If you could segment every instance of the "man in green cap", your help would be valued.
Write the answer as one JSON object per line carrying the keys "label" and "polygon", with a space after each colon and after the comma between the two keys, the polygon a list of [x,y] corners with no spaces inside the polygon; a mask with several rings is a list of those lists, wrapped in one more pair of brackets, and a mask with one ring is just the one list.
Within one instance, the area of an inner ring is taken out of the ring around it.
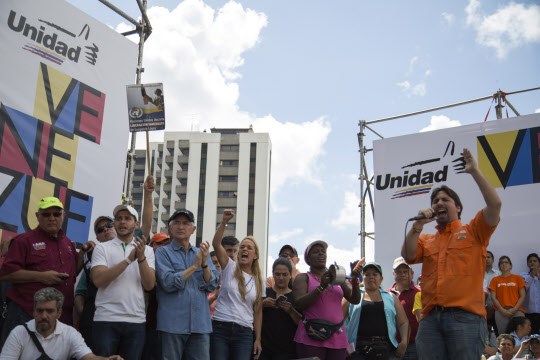
{"label": "man in green cap", "polygon": [[68,325],[73,325],[74,286],[76,277],[82,267],[84,251],[92,250],[95,243],[89,242],[82,246],[84,250],[77,254],[76,248],[61,228],[64,221],[63,203],[57,197],[45,197],[39,202],[36,214],[38,225],[35,229],[18,235],[13,239],[9,250],[0,271],[0,280],[12,282],[12,285],[6,295],[8,304],[6,317],[0,339],[0,346],[2,346],[10,332],[13,328],[32,319],[33,309],[33,298],[36,291],[46,287],[53,287],[62,292],[65,298],[62,314],[59,320]]}

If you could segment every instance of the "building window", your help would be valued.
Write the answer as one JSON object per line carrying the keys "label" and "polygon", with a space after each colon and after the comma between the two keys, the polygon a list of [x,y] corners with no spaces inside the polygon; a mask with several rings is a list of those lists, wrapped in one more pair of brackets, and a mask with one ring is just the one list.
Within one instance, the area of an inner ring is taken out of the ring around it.
{"label": "building window", "polygon": [[140,193],[142,194],[132,194],[133,201],[134,200],[140,200],[142,199],[142,195],[144,194]]}
{"label": "building window", "polygon": [[144,157],[137,157],[135,160],[135,164],[145,164],[146,160]]}
{"label": "building window", "polygon": [[180,201],[186,201],[187,195],[188,194],[183,193],[185,194],[180,194],[179,197]]}
{"label": "building window", "polygon": [[134,170],[134,176],[144,176],[145,171],[143,170]]}
{"label": "building window", "polygon": [[188,164],[181,164],[180,167],[182,171],[187,171],[188,169]]}
{"label": "building window", "polygon": [[[228,223],[226,227],[226,229],[228,229],[232,230],[236,229],[236,224],[234,223]],[[220,225],[220,223],[218,223],[217,222],[216,227],[219,227]]]}
{"label": "building window", "polygon": [[221,145],[221,151],[239,151],[239,145]]}
{"label": "building window", "polygon": [[223,214],[224,210],[230,209],[236,212],[236,207],[218,207],[217,212],[219,214]]}
{"label": "building window", "polygon": [[187,178],[184,178],[180,179],[180,186],[186,186],[187,184]]}
{"label": "building window", "polygon": [[237,160],[221,160],[220,162],[220,166],[233,166],[238,167],[239,163],[239,161]]}
{"label": "building window", "polygon": [[231,191],[222,191],[218,192],[218,197],[225,198],[236,198],[236,196],[235,192]]}
{"label": "building window", "polygon": [[189,154],[189,148],[181,148],[180,151],[181,152],[180,155],[183,156],[188,156]]}
{"label": "building window", "polygon": [[219,181],[222,182],[237,182],[238,180],[238,176],[219,176]]}

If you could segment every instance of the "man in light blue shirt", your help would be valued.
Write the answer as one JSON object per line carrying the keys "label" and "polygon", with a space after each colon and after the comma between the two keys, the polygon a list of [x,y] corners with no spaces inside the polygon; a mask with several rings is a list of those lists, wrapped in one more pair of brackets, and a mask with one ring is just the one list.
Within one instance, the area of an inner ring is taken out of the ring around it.
{"label": "man in light blue shirt", "polygon": [[219,273],[215,268],[209,255],[209,242],[202,242],[198,248],[190,244],[189,239],[196,229],[193,213],[185,208],[175,212],[170,218],[168,222],[171,243],[157,250],[156,255],[157,298],[158,303],[157,320],[157,328],[160,332],[163,359],[185,359],[209,360],[210,334],[212,330],[210,312],[206,295],[218,287]]}
{"label": "man in light blue shirt", "polygon": [[525,281],[527,289],[525,300],[523,306],[526,312],[526,317],[530,319],[531,323],[531,334],[540,334],[540,259],[539,255],[535,253],[532,253],[527,256],[527,265],[531,271],[521,273],[520,275]]}

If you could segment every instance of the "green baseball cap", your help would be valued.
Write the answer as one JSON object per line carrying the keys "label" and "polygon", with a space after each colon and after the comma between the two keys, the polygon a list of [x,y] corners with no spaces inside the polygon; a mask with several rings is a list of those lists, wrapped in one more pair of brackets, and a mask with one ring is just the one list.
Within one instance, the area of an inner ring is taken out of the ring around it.
{"label": "green baseball cap", "polygon": [[58,207],[62,209],[63,209],[63,205],[61,201],[58,198],[54,197],[46,197],[41,199],[38,205],[38,210],[41,209],[46,209],[52,207]]}
{"label": "green baseball cap", "polygon": [[381,265],[375,262],[371,262],[366,264],[363,267],[363,271],[365,272],[367,268],[371,267],[376,269],[380,274],[382,277],[382,270]]}

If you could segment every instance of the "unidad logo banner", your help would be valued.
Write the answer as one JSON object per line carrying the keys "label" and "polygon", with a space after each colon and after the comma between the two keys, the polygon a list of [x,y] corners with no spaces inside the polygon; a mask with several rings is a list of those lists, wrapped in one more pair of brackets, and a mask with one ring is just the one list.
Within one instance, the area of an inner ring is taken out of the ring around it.
{"label": "unidad logo banner", "polygon": [[[526,257],[529,253],[540,251],[537,234],[533,227],[540,217],[540,146],[540,113],[525,116],[385,139],[374,142],[375,227],[375,259],[390,271],[393,260],[399,256],[404,237],[404,229],[407,219],[417,214],[418,210],[430,207],[430,194],[433,189],[444,184],[455,190],[463,202],[462,223],[467,223],[486,205],[479,190],[471,175],[462,172],[464,165],[462,150],[467,147],[474,154],[480,169],[496,189],[503,203],[500,224],[491,239],[488,249],[494,253],[496,259],[502,255],[509,255],[514,263],[513,273],[527,270]],[[424,233],[436,233],[435,221],[424,227]],[[416,276],[420,274],[421,265],[415,265]],[[386,277],[385,283],[391,285],[391,277]]]}
{"label": "unidad logo banner", "polygon": [[25,0],[5,0],[0,3],[0,41],[4,52],[0,60],[0,161],[0,238],[3,240],[37,227],[35,212],[40,198],[56,195],[63,202],[66,214],[63,228],[72,241],[87,242],[93,219],[100,215],[111,215],[113,209],[121,200],[128,136],[128,123],[118,119],[126,119],[125,85],[134,80],[137,57],[137,46],[119,34],[62,0],[39,1]]}

